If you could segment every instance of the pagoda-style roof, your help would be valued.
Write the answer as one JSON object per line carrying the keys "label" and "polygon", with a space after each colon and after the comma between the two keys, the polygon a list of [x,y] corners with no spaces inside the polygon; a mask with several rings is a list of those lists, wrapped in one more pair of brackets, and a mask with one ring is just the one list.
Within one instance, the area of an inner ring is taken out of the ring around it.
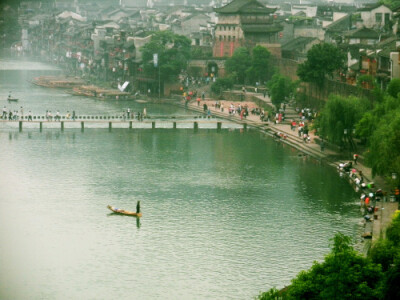
{"label": "pagoda-style roof", "polygon": [[214,8],[214,12],[221,14],[271,14],[275,12],[277,8],[268,8],[264,5],[256,0],[233,0],[233,1],[222,7],[218,8]]}
{"label": "pagoda-style roof", "polygon": [[282,26],[278,24],[269,25],[261,24],[243,24],[241,27],[244,33],[275,33],[283,30],[283,26]]}

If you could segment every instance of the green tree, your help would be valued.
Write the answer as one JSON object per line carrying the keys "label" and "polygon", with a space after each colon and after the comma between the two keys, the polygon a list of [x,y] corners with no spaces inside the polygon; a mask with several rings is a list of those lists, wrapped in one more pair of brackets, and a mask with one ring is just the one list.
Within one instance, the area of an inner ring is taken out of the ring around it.
{"label": "green tree", "polygon": [[381,295],[381,291],[380,287],[382,276],[380,265],[374,264],[371,260],[360,255],[352,248],[350,238],[338,232],[333,239],[333,247],[331,253],[327,255],[322,263],[315,262],[310,270],[300,272],[298,276],[292,280],[292,284],[288,290],[287,299],[378,299]]}
{"label": "green tree", "polygon": [[370,111],[367,111],[357,123],[355,127],[356,129],[357,136],[359,137],[365,142],[371,137],[373,133],[377,126],[378,118],[376,118],[374,114]]}
{"label": "green tree", "polygon": [[305,82],[309,82],[314,83],[321,87],[323,84],[326,76],[332,76],[334,72],[339,70],[343,68],[346,56],[340,49],[331,44],[325,43],[321,43],[313,46],[307,53],[307,60],[298,66],[297,73],[301,80]]}
{"label": "green tree", "polygon": [[259,300],[279,300],[284,299],[280,294],[279,290],[278,290],[274,287],[275,288],[271,288],[269,291],[260,293],[257,298]]}
{"label": "green tree", "polygon": [[345,98],[337,95],[331,95],[318,117],[317,123],[320,129],[321,135],[328,139],[329,141],[338,145],[343,145],[345,134],[345,128],[347,131],[347,136],[351,141],[352,135],[352,130],[361,118],[365,109],[366,104],[361,99],[354,97]]}
{"label": "green tree", "polygon": [[222,91],[233,88],[234,80],[231,76],[227,76],[229,77],[221,78],[217,78],[215,82],[212,84],[211,89],[212,92],[217,95],[220,95]]}
{"label": "green tree", "polygon": [[400,109],[398,108],[380,116],[378,125],[377,123],[377,128],[372,135],[369,141],[369,149],[365,154],[367,162],[371,167],[373,175],[377,174],[380,175],[387,175],[393,172],[400,174]]}
{"label": "green tree", "polygon": [[387,93],[393,97],[396,98],[398,97],[398,93],[400,92],[400,79],[398,78],[393,78],[390,82],[387,88]]}
{"label": "green tree", "polygon": [[362,75],[357,78],[357,86],[360,87],[370,89],[372,89],[376,87],[376,84],[375,77],[371,75]]}
{"label": "green tree", "polygon": [[153,54],[158,53],[158,63],[160,70],[160,77],[162,81],[175,81],[182,70],[186,69],[188,60],[190,59],[191,43],[190,39],[184,36],[175,34],[170,31],[160,31],[153,34],[149,43],[145,44],[141,49],[143,57],[144,72],[151,77],[156,77],[158,73],[153,63]]}
{"label": "green tree", "polygon": [[265,82],[270,78],[272,71],[270,64],[270,60],[271,54],[268,49],[262,46],[258,45],[252,49],[251,63],[251,67],[246,70],[246,75],[248,79],[251,83],[259,82],[261,84]]}
{"label": "green tree", "polygon": [[276,108],[278,110],[287,97],[289,97],[293,92],[295,88],[295,84],[290,80],[290,78],[284,76],[278,73],[275,73],[272,78],[267,84],[272,102]]}
{"label": "green tree", "polygon": [[250,67],[251,63],[251,59],[250,54],[247,48],[242,47],[238,47],[235,51],[233,55],[225,62],[225,68],[228,75],[232,75],[236,80],[238,83],[243,84],[245,83],[246,74],[246,70]]}

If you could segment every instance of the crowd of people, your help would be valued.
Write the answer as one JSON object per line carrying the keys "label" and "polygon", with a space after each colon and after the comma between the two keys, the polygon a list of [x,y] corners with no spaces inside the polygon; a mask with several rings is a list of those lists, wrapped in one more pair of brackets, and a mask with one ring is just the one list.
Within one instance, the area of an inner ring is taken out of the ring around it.
{"label": "crowd of people", "polygon": [[[15,121],[22,120],[33,121],[33,115],[30,109],[26,115],[22,106],[21,106],[19,110],[8,109],[5,105],[2,110],[1,119],[9,121]],[[46,110],[44,117],[47,121],[61,121],[61,119],[70,120],[74,121],[78,118],[74,109],[73,112],[67,111],[65,115],[61,115],[60,111],[58,110],[54,113],[50,110]],[[132,109],[128,108],[122,112],[120,116],[123,120],[131,120],[136,119],[140,121],[147,117],[147,111],[145,107],[143,110],[144,111],[134,112],[130,110]]]}

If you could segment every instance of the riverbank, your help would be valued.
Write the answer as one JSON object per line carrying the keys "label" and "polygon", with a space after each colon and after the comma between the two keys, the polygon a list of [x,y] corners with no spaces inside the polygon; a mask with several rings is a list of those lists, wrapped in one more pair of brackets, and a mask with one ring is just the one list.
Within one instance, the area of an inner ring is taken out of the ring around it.
{"label": "riverbank", "polygon": [[[195,101],[185,104],[183,100],[180,105],[192,110],[204,113],[204,103],[212,115],[250,126],[256,128],[264,133],[274,137],[278,140],[295,148],[301,152],[313,158],[332,166],[340,171],[339,176],[348,176],[349,182],[361,196],[363,194],[375,193],[378,189],[383,192],[383,197],[369,204],[375,208],[369,214],[366,210],[366,218],[364,218],[364,238],[372,238],[373,241],[385,236],[386,229],[391,222],[393,215],[398,208],[398,202],[393,202],[390,197],[390,186],[385,182],[384,178],[377,176],[372,176],[372,170],[360,161],[353,165],[350,174],[341,170],[343,163],[351,161],[349,158],[350,154],[345,155],[331,148],[326,146],[322,148],[319,143],[319,137],[314,134],[314,131],[309,131],[309,139],[305,142],[303,138],[296,131],[292,130],[291,125],[286,122],[277,123],[270,121],[262,121],[259,115],[251,114],[244,118],[239,115],[229,113],[229,108],[232,103],[236,108],[239,104],[243,107],[247,106],[250,113],[257,105],[251,101],[235,102],[224,100],[220,100],[207,98],[199,103]],[[273,107],[270,98],[261,94],[248,92],[248,96],[252,96],[256,101]],[[365,183],[369,183],[371,188],[363,188],[357,181],[362,177]],[[363,251],[368,251],[369,243],[367,245]],[[292,108],[292,116],[295,115]],[[218,102],[218,106],[214,105]],[[222,111],[221,106],[224,108]]]}

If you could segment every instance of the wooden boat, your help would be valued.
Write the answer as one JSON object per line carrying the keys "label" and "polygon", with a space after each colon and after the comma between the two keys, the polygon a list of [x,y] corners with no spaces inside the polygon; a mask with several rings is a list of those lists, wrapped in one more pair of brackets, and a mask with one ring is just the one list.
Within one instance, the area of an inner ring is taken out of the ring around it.
{"label": "wooden boat", "polygon": [[18,98],[16,98],[8,97],[7,100],[10,101],[14,101],[14,102],[18,101]]}
{"label": "wooden boat", "polygon": [[142,217],[142,213],[138,213],[121,209],[116,208],[110,205],[107,205],[107,208],[111,210],[112,212],[125,215],[138,217]]}

